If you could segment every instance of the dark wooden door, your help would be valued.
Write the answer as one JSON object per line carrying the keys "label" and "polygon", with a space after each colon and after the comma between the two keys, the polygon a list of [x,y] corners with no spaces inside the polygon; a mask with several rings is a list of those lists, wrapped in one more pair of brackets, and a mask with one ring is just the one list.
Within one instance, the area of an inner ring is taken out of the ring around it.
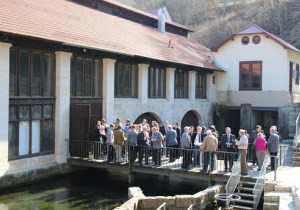
{"label": "dark wooden door", "polygon": [[183,132],[185,126],[194,126],[195,129],[198,126],[199,120],[196,114],[192,111],[188,111],[184,116],[181,122],[181,128]]}
{"label": "dark wooden door", "polygon": [[70,139],[75,140],[88,140],[90,135],[90,105],[88,104],[71,104],[70,123]]}

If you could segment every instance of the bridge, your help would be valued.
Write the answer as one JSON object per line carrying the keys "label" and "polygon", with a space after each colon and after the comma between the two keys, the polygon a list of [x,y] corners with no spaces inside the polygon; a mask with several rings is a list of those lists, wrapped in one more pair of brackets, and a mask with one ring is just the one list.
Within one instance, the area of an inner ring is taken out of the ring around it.
{"label": "bridge", "polygon": [[[238,152],[232,152],[232,153],[221,151],[216,152],[214,163],[214,170],[206,173],[200,172],[203,168],[203,153],[201,150],[198,154],[199,162],[195,167],[192,162],[194,150],[192,149],[166,148],[162,149],[161,162],[160,166],[154,164],[153,150],[149,147],[136,146],[130,147],[126,145],[118,146],[122,152],[122,158],[118,161],[113,160],[109,161],[108,158],[108,146],[99,142],[80,140],[69,140],[69,154],[67,159],[69,164],[75,166],[106,169],[117,170],[127,173],[129,183],[131,183],[133,173],[140,173],[169,176],[173,176],[196,179],[207,182],[209,186],[211,182],[227,182],[231,174],[230,171],[226,172],[224,170],[224,155],[231,155],[236,163],[238,156]],[[259,172],[256,167],[250,166],[249,167],[248,177],[255,179],[259,176]],[[138,162],[138,152],[144,149],[144,153],[148,153],[148,161],[146,162],[144,157],[141,164]],[[189,164],[184,170],[182,167],[184,156],[183,154],[188,154]],[[137,154],[137,155],[134,161],[130,161],[130,155],[134,150]],[[170,163],[170,154],[176,154],[175,160]],[[269,172],[269,177],[274,177],[276,172]]]}

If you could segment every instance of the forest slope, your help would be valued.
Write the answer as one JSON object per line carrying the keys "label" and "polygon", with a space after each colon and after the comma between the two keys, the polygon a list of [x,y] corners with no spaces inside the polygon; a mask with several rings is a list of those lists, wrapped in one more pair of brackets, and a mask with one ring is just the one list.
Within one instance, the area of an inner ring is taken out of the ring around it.
{"label": "forest slope", "polygon": [[290,43],[300,49],[300,0],[118,0],[118,1],[145,11],[149,11],[164,6],[166,6],[173,21],[183,24],[194,30],[193,36],[201,43],[210,48],[216,45],[230,35],[252,24],[256,24],[268,31]]}

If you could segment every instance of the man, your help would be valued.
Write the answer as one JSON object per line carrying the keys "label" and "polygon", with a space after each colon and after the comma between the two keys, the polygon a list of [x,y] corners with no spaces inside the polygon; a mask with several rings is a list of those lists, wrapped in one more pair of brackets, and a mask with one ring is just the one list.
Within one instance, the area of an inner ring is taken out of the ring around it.
{"label": "man", "polygon": [[116,153],[116,162],[121,162],[122,154],[122,149],[124,144],[125,136],[124,138],[124,133],[121,129],[121,128],[120,124],[114,131],[114,142]]}
{"label": "man", "polygon": [[107,161],[110,162],[114,160],[115,153],[114,144],[114,133],[113,131],[115,127],[114,124],[110,124],[109,129],[108,129],[106,134],[107,140],[106,140],[108,155]]}
{"label": "man", "polygon": [[224,160],[225,172],[229,171],[228,170],[228,161],[229,163],[229,170],[231,173],[233,165],[233,161],[234,143],[235,137],[232,133],[231,135],[231,128],[227,127],[226,126],[225,131],[226,133],[222,135],[221,140],[222,147],[222,151],[226,152],[225,153],[224,156]]}
{"label": "man", "polygon": [[279,136],[276,134],[276,130],[273,128],[271,128],[270,131],[270,136],[267,143],[269,154],[270,152],[271,160],[271,171],[274,171],[277,165],[276,163],[275,165],[275,159],[278,160],[274,157],[277,157],[278,149],[279,140]]}
{"label": "man", "polygon": [[183,150],[183,159],[182,168],[184,169],[188,169],[189,165],[189,161],[190,151],[189,151],[191,143],[191,139],[189,134],[190,130],[190,127],[186,127],[188,126],[184,127],[184,132],[181,137],[181,147]]}
{"label": "man", "polygon": [[135,162],[137,155],[137,140],[138,132],[136,130],[136,125],[132,125],[131,127],[130,125],[130,128],[127,133],[127,139],[128,145],[130,148],[129,147],[130,155],[129,153],[130,162],[133,163]]}
{"label": "man", "polygon": [[209,126],[209,128],[212,132],[212,133],[218,140],[219,136],[219,133],[216,129],[214,125],[210,125],[212,126]]}
{"label": "man", "polygon": [[139,154],[139,162],[140,166],[142,166],[142,162],[145,154],[145,164],[148,165],[148,153],[149,139],[149,135],[147,131],[147,127],[146,126],[142,126],[142,131],[138,133],[137,138],[137,142],[139,146],[138,152]]}
{"label": "man", "polygon": [[[100,128],[101,124],[100,121],[97,121],[97,123],[95,127],[93,137],[93,141],[100,142]],[[100,144],[96,143],[93,143],[93,151],[94,157],[95,159],[99,159],[100,157],[100,152],[101,154],[100,149],[101,148]]]}
{"label": "man", "polygon": [[131,125],[131,123],[129,119],[127,119],[125,123],[124,132],[126,135],[129,130]]}
{"label": "man", "polygon": [[208,166],[209,164],[210,166],[210,171],[211,173],[214,169],[214,161],[215,151],[217,151],[218,145],[218,140],[213,134],[211,130],[207,130],[206,133],[206,137],[205,137],[201,147],[204,153],[204,164],[202,172],[205,173],[207,172]]}
{"label": "man", "polygon": [[117,118],[115,123],[115,127],[116,129],[120,126],[122,130],[123,126],[122,128],[122,123],[120,118]]}
{"label": "man", "polygon": [[153,164],[156,166],[160,166],[161,164],[161,151],[163,138],[162,134],[158,131],[156,127],[152,127],[152,133],[151,140],[153,143]]}
{"label": "man", "polygon": [[239,133],[240,138],[238,142],[238,146],[239,152],[241,156],[240,160],[241,170],[241,175],[247,175],[248,173],[247,157],[248,141],[248,137],[247,137],[245,132],[242,128],[241,130],[240,128]]}
{"label": "man", "polygon": [[176,131],[173,129],[171,125],[168,125],[168,130],[166,134],[166,145],[169,149],[168,148],[169,152],[169,162],[174,162],[176,158],[176,150],[178,144],[177,142],[177,138],[176,140],[177,135]]}
{"label": "man", "polygon": [[176,158],[179,158],[180,156],[180,149],[179,149],[181,144],[180,142],[181,134],[181,130],[179,126],[179,123],[176,121],[174,124],[174,130],[176,131],[176,135],[177,145],[178,143],[177,148],[178,148],[176,152]]}
{"label": "man", "polygon": [[251,155],[253,165],[257,164],[256,150],[254,145],[254,141],[257,137],[258,133],[262,133],[265,137],[265,134],[263,130],[262,130],[260,125],[256,125],[256,129],[252,131],[250,135],[250,139],[249,144],[250,142],[251,146],[249,149],[252,151],[249,151]]}
{"label": "man", "polygon": [[168,121],[164,121],[163,126],[161,126],[159,130],[162,135],[165,136],[168,130],[168,127],[167,127],[169,123]]}
{"label": "man", "polygon": [[197,131],[193,137],[192,141],[193,147],[194,158],[193,159],[193,166],[196,167],[198,165],[200,165],[200,146],[201,146],[203,141],[205,137],[205,136],[202,132],[202,128],[201,126],[197,126]]}

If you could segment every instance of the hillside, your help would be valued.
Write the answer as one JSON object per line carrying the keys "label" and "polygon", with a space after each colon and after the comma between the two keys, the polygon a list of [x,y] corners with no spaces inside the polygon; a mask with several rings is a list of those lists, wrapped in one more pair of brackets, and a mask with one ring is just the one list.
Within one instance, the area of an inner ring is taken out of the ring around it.
{"label": "hillside", "polygon": [[276,35],[300,49],[300,0],[184,0],[186,1],[178,0],[118,0],[118,1],[145,11],[149,11],[159,7],[166,6],[173,21],[186,25],[193,29],[195,32],[191,35],[208,47],[213,47],[231,34],[240,30],[253,23]]}

